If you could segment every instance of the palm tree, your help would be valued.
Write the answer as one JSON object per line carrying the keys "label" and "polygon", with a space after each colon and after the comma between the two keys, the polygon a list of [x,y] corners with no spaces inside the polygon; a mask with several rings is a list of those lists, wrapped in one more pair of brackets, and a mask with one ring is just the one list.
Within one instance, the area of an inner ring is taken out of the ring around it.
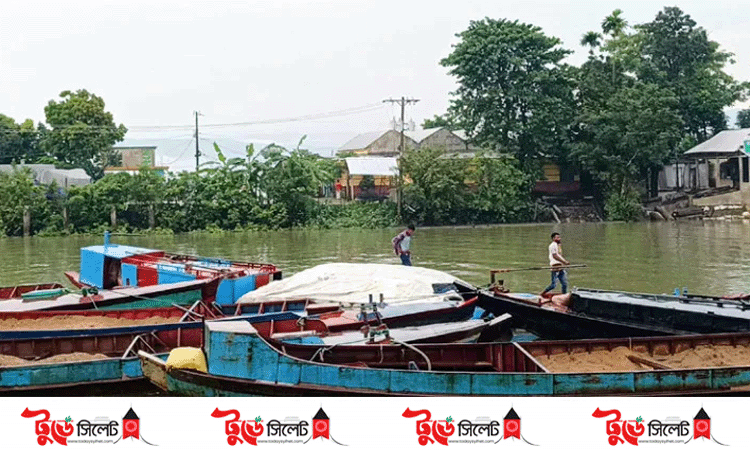
{"label": "palm tree", "polygon": [[583,35],[580,42],[581,46],[589,46],[589,54],[593,56],[594,49],[600,45],[602,36],[600,33],[593,31],[589,31]]}
{"label": "palm tree", "polygon": [[[627,21],[621,16],[623,10],[615,9],[611,14],[604,19],[601,26],[604,35],[609,35],[613,39],[619,37],[627,27],[628,25]],[[615,80],[615,60],[614,55],[610,58],[612,62],[613,84]]]}
{"label": "palm tree", "polygon": [[602,30],[605,35],[611,35],[612,37],[616,37],[620,35],[628,25],[627,21],[621,17],[622,10],[616,8],[612,13],[603,20],[602,25]]}

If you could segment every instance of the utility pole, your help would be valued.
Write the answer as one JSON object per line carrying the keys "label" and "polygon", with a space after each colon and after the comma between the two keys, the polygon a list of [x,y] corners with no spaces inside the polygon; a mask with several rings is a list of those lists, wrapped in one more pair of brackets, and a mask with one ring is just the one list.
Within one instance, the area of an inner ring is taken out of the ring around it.
{"label": "utility pole", "polygon": [[199,148],[199,143],[198,120],[198,116],[201,115],[199,111],[194,111],[195,117],[195,143],[196,147],[195,151],[196,167],[196,173],[199,169],[199,158],[201,154]]}
{"label": "utility pole", "polygon": [[398,182],[397,205],[398,210],[397,214],[401,219],[402,209],[402,187],[403,183],[402,168],[402,164],[401,160],[405,149],[405,106],[408,104],[417,103],[420,99],[409,99],[402,96],[401,99],[394,99],[390,98],[382,101],[385,103],[395,103],[401,105],[401,120],[400,143],[397,162],[398,164]]}

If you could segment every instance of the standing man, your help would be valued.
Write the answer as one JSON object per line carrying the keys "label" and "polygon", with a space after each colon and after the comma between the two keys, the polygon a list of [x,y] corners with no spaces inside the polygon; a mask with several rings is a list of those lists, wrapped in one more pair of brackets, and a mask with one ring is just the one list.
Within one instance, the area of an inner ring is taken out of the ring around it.
{"label": "standing man", "polygon": [[400,256],[403,265],[407,266],[411,266],[410,251],[411,236],[412,236],[415,230],[415,226],[411,223],[407,228],[407,229],[395,236],[392,241],[394,252]]}
{"label": "standing man", "polygon": [[[571,264],[562,256],[561,241],[561,237],[559,233],[553,232],[551,236],[552,241],[548,248],[550,266],[552,267]],[[560,281],[563,294],[567,293],[568,284],[567,281],[566,271],[562,269],[551,269],[551,283],[541,294],[542,296],[555,288],[557,279]]]}

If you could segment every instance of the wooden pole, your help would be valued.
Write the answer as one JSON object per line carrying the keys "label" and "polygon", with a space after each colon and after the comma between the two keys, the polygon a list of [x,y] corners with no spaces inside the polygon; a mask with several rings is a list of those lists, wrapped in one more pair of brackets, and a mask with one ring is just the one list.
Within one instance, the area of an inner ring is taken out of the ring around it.
{"label": "wooden pole", "polygon": [[31,220],[30,211],[28,207],[28,206],[24,208],[23,217],[23,235],[25,236],[30,236]]}
{"label": "wooden pole", "polygon": [[539,267],[517,268],[495,269],[490,270],[490,273],[503,273],[519,271],[544,270],[557,270],[575,268],[583,268],[588,266],[585,264],[576,264],[572,265],[565,265],[547,266]]}
{"label": "wooden pole", "polygon": [[112,205],[111,210],[110,218],[111,220],[111,227],[114,229],[116,229],[117,225],[117,216],[116,207]]}

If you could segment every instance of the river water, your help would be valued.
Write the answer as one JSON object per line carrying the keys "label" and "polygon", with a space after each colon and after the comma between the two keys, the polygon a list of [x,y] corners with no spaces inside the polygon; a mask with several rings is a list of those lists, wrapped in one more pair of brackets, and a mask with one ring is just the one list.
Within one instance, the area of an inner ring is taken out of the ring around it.
{"label": "river water", "polygon": [[[574,264],[587,264],[586,268],[569,270],[570,286],[645,292],[670,293],[677,287],[696,293],[725,294],[750,291],[750,222],[696,222],[639,223],[541,224],[482,227],[442,227],[417,229],[412,244],[413,264],[448,272],[473,284],[481,285],[489,283],[489,270],[495,268],[535,267],[548,265],[547,252],[550,232],[561,232],[563,255]],[[329,262],[369,262],[397,264],[398,260],[391,250],[391,239],[400,229],[373,230],[348,229],[344,230],[283,230],[279,231],[209,234],[205,233],[168,236],[113,236],[112,242],[184,253],[237,260],[275,263],[288,276],[306,268]],[[79,247],[101,243],[103,238],[95,236],[0,238],[0,286],[57,281],[64,282],[63,271],[80,269]],[[502,277],[512,290],[538,292],[549,282],[549,272],[539,270],[508,273]]]}

